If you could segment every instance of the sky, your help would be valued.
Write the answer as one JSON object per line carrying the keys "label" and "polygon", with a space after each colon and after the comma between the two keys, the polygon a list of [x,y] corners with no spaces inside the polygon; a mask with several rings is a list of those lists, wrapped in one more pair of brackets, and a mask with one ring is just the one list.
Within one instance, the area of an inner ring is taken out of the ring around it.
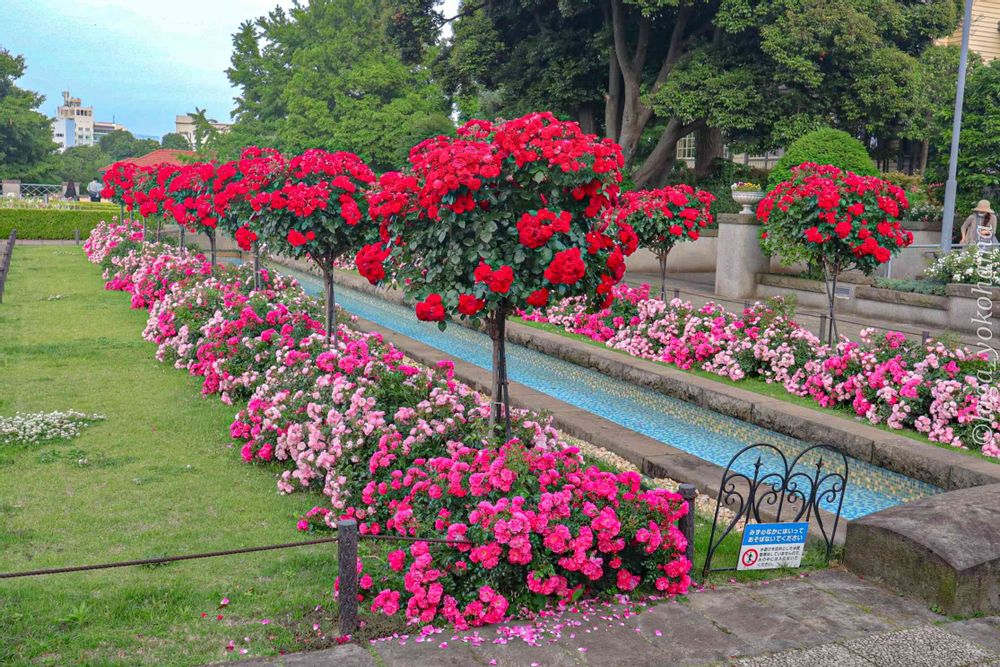
{"label": "sky", "polygon": [[[85,106],[94,106],[95,120],[120,122],[135,134],[158,137],[174,130],[174,116],[193,111],[196,106],[207,110],[209,117],[228,122],[237,90],[231,87],[225,73],[231,53],[231,36],[242,22],[265,14],[276,5],[291,7],[292,0],[0,0],[0,47],[25,57],[28,69],[17,85],[42,93],[47,98],[40,110],[53,117],[66,89]],[[459,0],[445,0],[445,11],[453,10]]]}

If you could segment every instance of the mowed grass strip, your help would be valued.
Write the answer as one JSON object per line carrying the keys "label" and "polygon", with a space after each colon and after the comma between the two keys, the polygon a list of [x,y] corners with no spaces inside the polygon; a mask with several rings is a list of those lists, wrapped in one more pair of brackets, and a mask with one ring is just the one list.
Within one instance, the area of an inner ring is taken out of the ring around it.
{"label": "mowed grass strip", "polygon": [[[99,269],[88,263],[80,247],[16,246],[0,315],[0,415],[73,409],[107,415],[74,440],[27,446],[0,446],[0,573],[272,544],[303,539],[295,530],[295,519],[321,499],[305,494],[278,496],[273,471],[243,464],[228,442],[228,427],[236,408],[200,396],[198,380],[153,359],[155,347],[141,339],[146,312],[129,310],[127,295],[104,291]],[[192,665],[240,657],[241,647],[258,656],[323,644],[312,628],[319,621],[323,634],[335,635],[332,588],[337,566],[335,544],[168,564],[0,581],[0,665]],[[219,608],[223,596],[231,603]]]}

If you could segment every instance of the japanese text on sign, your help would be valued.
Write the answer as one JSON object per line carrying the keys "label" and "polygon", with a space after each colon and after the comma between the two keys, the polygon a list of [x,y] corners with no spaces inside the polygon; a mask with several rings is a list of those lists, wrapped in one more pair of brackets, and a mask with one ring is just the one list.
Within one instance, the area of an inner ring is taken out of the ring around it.
{"label": "japanese text on sign", "polygon": [[742,544],[736,570],[752,570],[773,569],[783,567],[799,567],[803,553],[808,529],[808,522],[782,524],[750,524],[745,527]]}

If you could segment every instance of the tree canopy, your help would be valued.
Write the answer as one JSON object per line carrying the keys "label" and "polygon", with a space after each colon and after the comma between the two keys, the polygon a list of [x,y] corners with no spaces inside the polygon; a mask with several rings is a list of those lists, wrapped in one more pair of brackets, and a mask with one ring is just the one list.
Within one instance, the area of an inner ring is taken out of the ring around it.
{"label": "tree canopy", "polygon": [[19,87],[14,83],[25,73],[26,65],[23,56],[12,54],[0,45],[0,176],[22,178],[29,177],[58,148],[52,139],[51,121],[37,110],[44,101],[43,95]]}
{"label": "tree canopy", "polygon": [[102,137],[97,145],[114,161],[129,157],[139,156],[160,148],[160,143],[153,139],[137,139],[129,130],[115,130]]}
{"label": "tree canopy", "polygon": [[[970,71],[966,82],[957,176],[959,185],[957,206],[962,213],[966,212],[981,198],[991,199],[995,205],[1000,196],[1000,102],[1000,60],[994,60],[987,66],[976,67]],[[953,108],[947,104],[939,112],[936,125],[937,133],[933,139],[936,149],[930,165],[930,175],[942,184],[947,179]]]}
{"label": "tree canopy", "polygon": [[161,147],[169,149],[187,150],[191,150],[191,144],[185,136],[176,132],[171,132],[162,136],[161,141]]}
{"label": "tree canopy", "polygon": [[374,167],[385,170],[405,163],[407,149],[422,138],[452,131],[445,94],[432,79],[430,69],[422,64],[423,45],[411,43],[405,53],[390,35],[414,30],[393,19],[402,17],[392,3],[384,0],[315,0],[286,10],[277,8],[264,17],[244,22],[233,38],[234,50],[227,73],[231,82],[239,88],[232,137],[218,138],[220,156],[235,152],[243,138],[266,138],[271,146],[290,151],[318,148],[352,151]]}
{"label": "tree canopy", "polygon": [[[955,1],[851,0],[835,3],[818,0],[518,0],[466,1],[454,25],[454,38],[438,62],[442,79],[464,113],[491,112],[507,116],[545,101],[547,107],[621,143],[633,180],[643,188],[663,183],[675,161],[677,141],[690,134],[698,133],[700,169],[722,152],[721,135],[738,146],[757,149],[778,147],[817,127],[832,126],[872,142],[901,133],[917,110],[920,54],[935,38],[948,34],[959,21]],[[401,3],[408,12],[426,11],[425,3]]]}

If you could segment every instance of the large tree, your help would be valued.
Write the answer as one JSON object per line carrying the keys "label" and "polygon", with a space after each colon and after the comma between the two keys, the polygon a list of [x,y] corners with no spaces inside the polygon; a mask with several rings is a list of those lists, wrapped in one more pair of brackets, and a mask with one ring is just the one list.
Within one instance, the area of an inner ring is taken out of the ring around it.
{"label": "large tree", "polygon": [[[820,0],[555,0],[466,0],[455,23],[454,38],[441,68],[463,108],[480,104],[506,116],[548,100],[557,113],[573,116],[586,127],[592,123],[621,144],[634,182],[646,187],[663,183],[675,161],[677,141],[697,132],[699,170],[704,171],[721,152],[723,137],[744,147],[762,149],[781,145],[809,129],[830,124],[872,141],[900,132],[916,109],[914,89],[920,84],[917,56],[933,39],[951,32],[958,19],[954,0],[846,0],[836,3]],[[425,3],[407,2],[403,8],[420,9]]]}
{"label": "large tree", "polygon": [[[270,14],[242,24],[233,40],[234,50],[227,75],[240,90],[235,115],[234,138],[260,136],[283,150],[295,151],[316,147],[354,152],[376,168],[384,169],[404,164],[409,147],[421,139],[453,130],[444,93],[431,79],[429,68],[408,61],[388,32],[395,11],[385,0],[312,0],[289,10],[275,9]],[[236,147],[232,141],[222,141],[219,145],[229,152]]]}
{"label": "large tree", "polygon": [[0,45],[0,176],[24,178],[29,176],[46,163],[46,159],[51,156],[58,146],[52,140],[51,120],[37,110],[45,99],[40,94],[16,86],[14,82],[24,74],[26,66],[23,56],[12,54]]}
{"label": "large tree", "polygon": [[[995,207],[1000,195],[1000,60],[994,60],[987,66],[979,66],[970,71],[966,84],[957,169],[957,177],[959,185],[957,207],[962,217],[981,198],[992,199]],[[932,139],[935,149],[931,157],[929,172],[936,181],[943,183],[947,179],[953,110],[952,106],[944,105],[939,111],[936,125],[938,132]]]}
{"label": "large tree", "polygon": [[190,143],[184,135],[176,132],[171,132],[162,136],[160,143],[161,147],[169,149],[188,150],[192,148]]}
{"label": "large tree", "polygon": [[96,178],[100,179],[101,175],[99,169],[113,162],[110,156],[98,146],[74,146],[53,157],[55,175],[59,181],[72,181],[76,183],[86,183]]}

